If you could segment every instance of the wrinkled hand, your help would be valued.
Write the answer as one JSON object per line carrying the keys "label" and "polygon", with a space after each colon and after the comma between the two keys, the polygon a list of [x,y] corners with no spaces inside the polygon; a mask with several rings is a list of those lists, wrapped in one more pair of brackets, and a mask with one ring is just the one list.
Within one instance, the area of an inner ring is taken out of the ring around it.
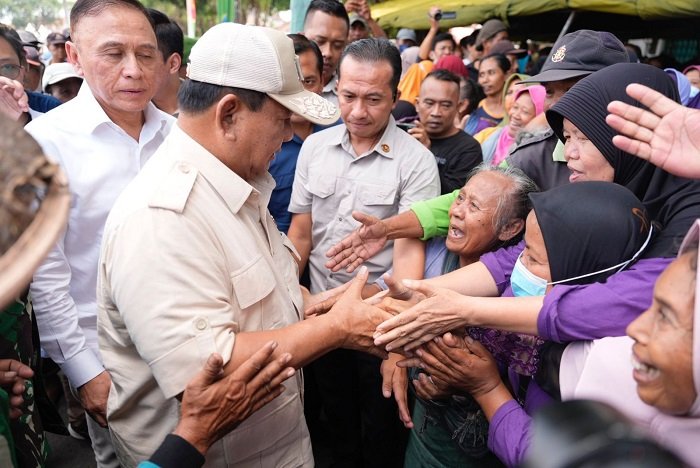
{"label": "wrinkled hand", "polygon": [[11,80],[5,77],[0,77],[0,113],[1,113],[16,122],[22,114],[29,111],[28,102],[28,98],[21,83],[15,80]]}
{"label": "wrinkled hand", "polygon": [[382,250],[387,241],[387,229],[382,220],[375,217],[358,211],[353,211],[352,216],[356,220],[363,224],[326,252],[326,256],[331,259],[324,265],[333,271],[337,271],[345,267],[348,273],[352,272],[366,260],[370,258]]}
{"label": "wrinkled hand", "polygon": [[403,284],[410,289],[425,295],[426,299],[377,326],[374,343],[378,346],[386,346],[386,351],[402,352],[404,353],[413,349],[439,335],[465,325],[465,320],[462,314],[465,308],[465,302],[468,298],[448,289],[431,286],[423,281],[409,280],[404,280]]}
{"label": "wrinkled hand", "polygon": [[11,419],[18,419],[22,414],[21,408],[24,401],[23,396],[25,389],[25,380],[33,377],[34,373],[30,367],[16,360],[10,359],[0,359],[0,386],[6,390],[9,396],[9,405],[10,403],[9,415]]}
{"label": "wrinkled hand", "polygon": [[609,114],[606,118],[606,123],[622,134],[613,137],[613,143],[622,150],[635,155],[675,175],[691,178],[700,178],[700,110],[687,108],[652,89],[639,84],[629,84],[626,89],[628,95],[650,109],[650,111],[618,101],[611,102],[608,106]]}
{"label": "wrinkled hand", "polygon": [[253,413],[280,395],[284,390],[283,381],[294,375],[294,368],[285,366],[291,361],[291,354],[285,353],[273,360],[273,352],[277,346],[277,342],[268,342],[230,374],[223,377],[223,358],[215,353],[210,356],[201,371],[189,381],[183,395],[181,407],[181,418],[174,433],[188,441],[204,455],[212,444],[231,431]]}
{"label": "wrinkled hand", "polygon": [[408,382],[408,378],[406,369],[397,367],[396,363],[403,358],[400,354],[390,354],[388,359],[382,362],[380,369],[382,377],[382,393],[385,398],[390,398],[393,393],[398,406],[399,414],[399,418],[403,423],[406,428],[412,428],[413,424],[408,406],[407,394]]}
{"label": "wrinkled hand", "polygon": [[387,353],[382,349],[374,345],[373,335],[378,324],[391,316],[382,310],[363,301],[361,295],[361,291],[367,280],[368,274],[366,267],[361,267],[356,277],[352,280],[348,289],[341,296],[327,314],[336,319],[336,325],[343,336],[342,348],[357,350],[372,354],[386,360]]}
{"label": "wrinkled hand", "polygon": [[111,377],[107,371],[103,371],[91,380],[78,388],[81,403],[83,407],[94,420],[102,427],[107,427],[106,410],[111,383]]}
{"label": "wrinkled hand", "polygon": [[305,317],[308,317],[325,313],[330,310],[340,297],[350,286],[351,282],[348,282],[335,288],[313,295],[309,294],[304,296]]}
{"label": "wrinkled hand", "polygon": [[[467,393],[477,397],[491,391],[501,383],[501,378],[495,361],[491,354],[477,341],[469,337],[457,337],[447,332],[442,338],[437,338],[415,351],[419,367],[423,368],[433,379],[440,386]],[[399,362],[400,367],[406,365]]]}
{"label": "wrinkled hand", "polygon": [[[384,280],[389,289],[377,295],[373,296],[371,303],[376,305],[380,308],[394,315],[396,315],[425,299],[425,295],[414,291],[404,286],[402,282],[398,281],[386,273]],[[382,294],[381,299],[377,300],[380,296]]]}
{"label": "wrinkled hand", "polygon": [[431,147],[431,141],[426,129],[420,121],[416,120],[415,122],[416,126],[412,128],[408,129],[408,134],[412,136],[428,149],[432,148]]}

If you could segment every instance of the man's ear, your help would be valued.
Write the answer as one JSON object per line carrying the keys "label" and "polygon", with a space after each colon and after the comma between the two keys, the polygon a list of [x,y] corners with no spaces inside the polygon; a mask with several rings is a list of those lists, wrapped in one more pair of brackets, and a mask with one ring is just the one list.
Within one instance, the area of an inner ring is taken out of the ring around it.
{"label": "man's ear", "polygon": [[435,55],[434,51],[430,51],[429,54],[429,59],[434,62],[435,62]]}
{"label": "man's ear", "polygon": [[521,219],[512,219],[507,225],[502,228],[498,234],[498,239],[504,242],[508,241],[518,235],[524,228],[525,224],[525,220]]}
{"label": "man's ear", "polygon": [[67,41],[65,44],[67,59],[73,66],[77,74],[81,76],[84,76],[83,70],[81,65],[80,60],[79,54],[76,45],[71,41]]}
{"label": "man's ear", "polygon": [[215,119],[216,130],[220,131],[224,134],[225,138],[235,141],[237,137],[235,129],[235,124],[239,117],[244,106],[235,94],[227,94],[216,104]]}
{"label": "man's ear", "polygon": [[182,57],[177,53],[173,53],[167,58],[166,62],[169,74],[173,75],[174,74],[179,74],[179,71],[182,64]]}

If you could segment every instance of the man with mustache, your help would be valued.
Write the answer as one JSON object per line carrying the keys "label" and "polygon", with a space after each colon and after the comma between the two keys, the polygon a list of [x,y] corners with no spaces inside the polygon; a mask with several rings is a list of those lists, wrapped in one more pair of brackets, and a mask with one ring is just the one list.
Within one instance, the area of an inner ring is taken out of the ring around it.
{"label": "man with mustache", "polygon": [[420,94],[417,99],[416,108],[420,120],[416,122],[416,127],[408,129],[408,133],[419,141],[434,154],[438,166],[442,195],[460,188],[465,184],[467,173],[482,161],[482,155],[481,146],[473,137],[454,126],[454,120],[460,108],[460,78],[449,71],[443,69],[434,71],[427,75],[421,86]]}

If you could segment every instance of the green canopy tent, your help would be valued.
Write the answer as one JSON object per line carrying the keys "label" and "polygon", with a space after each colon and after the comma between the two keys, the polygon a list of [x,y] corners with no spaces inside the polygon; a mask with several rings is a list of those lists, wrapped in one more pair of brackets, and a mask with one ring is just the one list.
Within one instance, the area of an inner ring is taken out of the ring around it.
{"label": "green canopy tent", "polygon": [[615,32],[621,37],[671,37],[696,38],[700,36],[700,0],[444,0],[440,1],[430,0],[391,0],[372,5],[372,14],[384,29],[393,30],[404,27],[421,30],[430,28],[427,13],[431,6],[439,4],[443,11],[456,11],[456,19],[440,21],[444,28],[481,23],[490,18],[500,18],[510,25],[512,35],[531,38],[555,38],[570,17],[569,30],[584,28],[608,30]]}

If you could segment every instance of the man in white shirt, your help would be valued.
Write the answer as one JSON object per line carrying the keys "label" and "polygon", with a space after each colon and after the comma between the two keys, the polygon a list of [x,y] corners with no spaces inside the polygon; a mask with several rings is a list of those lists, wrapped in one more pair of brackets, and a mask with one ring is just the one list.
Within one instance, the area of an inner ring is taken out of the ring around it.
{"label": "man in white shirt", "polygon": [[96,282],[100,243],[105,220],[116,198],[160,145],[171,128],[173,119],[157,109],[150,101],[155,91],[158,50],[154,29],[143,6],[136,0],[124,0],[106,4],[98,0],[78,0],[70,12],[72,40],[66,43],[68,58],[85,81],[77,97],[53,111],[31,122],[26,129],[41,145],[46,155],[59,163],[67,175],[72,199],[68,227],[36,273],[31,287],[42,346],[52,359],[60,365],[73,387],[78,390],[81,402],[93,419],[87,422],[99,466],[118,466],[109,442],[109,434],[97,425],[106,426],[106,406],[111,380],[101,363],[97,342],[96,323]]}

